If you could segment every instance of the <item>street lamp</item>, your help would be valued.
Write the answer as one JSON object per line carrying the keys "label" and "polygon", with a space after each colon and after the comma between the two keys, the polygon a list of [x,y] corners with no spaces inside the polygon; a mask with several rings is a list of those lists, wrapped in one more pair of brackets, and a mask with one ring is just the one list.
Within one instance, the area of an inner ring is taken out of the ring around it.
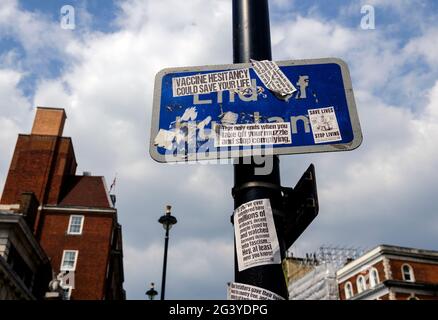
{"label": "street lamp", "polygon": [[154,298],[158,293],[154,288],[154,284],[155,283],[151,282],[150,289],[146,292],[146,296],[147,294],[149,298],[151,300],[155,299]]}
{"label": "street lamp", "polygon": [[168,205],[166,207],[166,211],[165,215],[161,216],[158,221],[162,224],[166,232],[165,235],[165,245],[164,252],[163,271],[162,277],[161,296],[161,300],[164,300],[165,292],[166,271],[167,263],[167,252],[168,248],[169,232],[173,225],[177,223],[177,219],[173,216],[171,214],[171,207],[172,206]]}

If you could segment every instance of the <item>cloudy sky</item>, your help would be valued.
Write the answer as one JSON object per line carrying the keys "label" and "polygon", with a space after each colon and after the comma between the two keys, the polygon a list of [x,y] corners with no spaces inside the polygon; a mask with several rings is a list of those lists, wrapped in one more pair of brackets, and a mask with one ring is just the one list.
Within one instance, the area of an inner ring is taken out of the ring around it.
{"label": "cloudy sky", "polygon": [[[164,236],[164,231],[157,221],[166,204],[171,204],[179,223],[171,230],[166,295],[168,299],[226,299],[226,282],[233,280],[233,230],[229,219],[233,209],[231,190],[233,177],[231,165],[167,165],[153,162],[148,151],[154,76],[161,68],[232,63],[231,0],[113,0],[74,1],[54,0],[1,0],[0,8],[0,193],[3,187],[18,133],[30,133],[36,106],[61,107],[66,109],[68,117],[64,134],[72,137],[79,166],[78,172],[89,171],[96,175],[104,175],[109,185],[117,172],[116,190],[120,222],[123,226],[126,290],[129,299],[144,299],[149,282],[155,281],[160,292]],[[438,250],[438,169],[438,51],[437,2],[433,1],[382,0],[354,1],[320,1],[270,0],[273,60],[333,57],[343,58],[349,64],[364,141],[358,149],[348,152],[285,156],[281,157],[282,185],[293,186],[310,163],[315,163],[320,201],[320,214],[292,248],[296,255],[313,251],[323,244],[370,248],[381,243]],[[67,3],[75,8],[75,29],[62,29],[60,22],[60,9]],[[366,3],[375,9],[375,29],[361,29],[362,8]]]}

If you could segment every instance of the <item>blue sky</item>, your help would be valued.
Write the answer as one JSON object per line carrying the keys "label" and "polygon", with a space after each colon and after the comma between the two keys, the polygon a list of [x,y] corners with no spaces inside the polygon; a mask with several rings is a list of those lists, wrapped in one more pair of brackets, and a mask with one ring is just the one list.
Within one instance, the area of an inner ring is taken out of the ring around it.
{"label": "blue sky", "polygon": [[[233,280],[233,231],[228,219],[233,209],[232,190],[232,166],[207,165],[171,166],[156,163],[149,158],[148,149],[154,76],[161,68],[228,63],[232,62],[231,23],[231,0],[177,0],[147,1],[133,0],[113,1],[3,0],[0,5],[0,164],[0,193],[4,184],[17,133],[29,133],[36,106],[64,107],[68,116],[65,134],[72,137],[79,165],[78,172],[90,171],[111,181],[116,173],[119,218],[123,226],[126,288],[129,299],[142,299],[150,281],[156,281],[159,292],[162,264],[163,230],[157,221],[167,203],[172,204],[179,222],[171,232],[166,296],[170,299],[225,299],[226,283]],[[297,255],[315,250],[322,244],[344,245],[370,248],[382,243],[437,250],[438,239],[437,163],[438,155],[435,138],[438,134],[438,31],[436,25],[438,10],[437,1],[315,1],[271,0],[270,5],[273,60],[339,57],[349,64],[364,141],[359,149],[349,152],[281,157],[282,181],[284,186],[293,186],[311,162],[315,164],[320,198],[320,214],[292,248]],[[60,26],[60,9],[65,4],[73,5],[76,15],[76,30],[63,30]],[[361,6],[372,5],[375,11],[375,30],[361,30]]]}

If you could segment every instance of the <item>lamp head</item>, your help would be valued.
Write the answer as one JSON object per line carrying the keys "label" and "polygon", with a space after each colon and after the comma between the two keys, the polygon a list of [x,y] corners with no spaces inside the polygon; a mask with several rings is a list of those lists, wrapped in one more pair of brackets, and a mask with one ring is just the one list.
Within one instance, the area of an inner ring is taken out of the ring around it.
{"label": "lamp head", "polygon": [[151,300],[155,299],[154,298],[158,293],[154,288],[154,283],[152,282],[151,281],[150,288],[146,293],[147,296],[148,294],[149,299]]}
{"label": "lamp head", "polygon": [[177,223],[177,219],[173,216],[171,214],[171,210],[172,206],[170,205],[166,205],[166,210],[165,215],[161,216],[158,221],[162,224],[164,229],[166,230],[170,230],[171,229],[173,225]]}

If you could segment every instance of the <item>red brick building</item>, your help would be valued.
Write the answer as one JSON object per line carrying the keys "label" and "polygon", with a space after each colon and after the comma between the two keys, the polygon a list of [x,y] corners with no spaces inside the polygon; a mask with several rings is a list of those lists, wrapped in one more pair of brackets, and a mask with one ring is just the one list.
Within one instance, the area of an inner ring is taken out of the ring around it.
{"label": "red brick building", "polygon": [[411,299],[416,300],[438,300],[438,251],[434,251],[400,247],[384,245],[380,245],[357,259],[350,262],[337,271],[339,294],[341,300],[407,300]]}
{"label": "red brick building", "polygon": [[33,192],[39,205],[33,228],[33,232],[50,259],[52,267],[56,274],[62,273],[66,276],[63,285],[67,297],[71,299],[125,299],[123,265],[122,236],[121,227],[117,219],[117,211],[107,189],[104,178],[87,173],[76,175],[77,164],[71,139],[62,136],[66,115],[63,109],[44,108],[38,107],[31,135],[19,135],[0,203],[0,210],[18,210],[21,196],[23,192]]}

